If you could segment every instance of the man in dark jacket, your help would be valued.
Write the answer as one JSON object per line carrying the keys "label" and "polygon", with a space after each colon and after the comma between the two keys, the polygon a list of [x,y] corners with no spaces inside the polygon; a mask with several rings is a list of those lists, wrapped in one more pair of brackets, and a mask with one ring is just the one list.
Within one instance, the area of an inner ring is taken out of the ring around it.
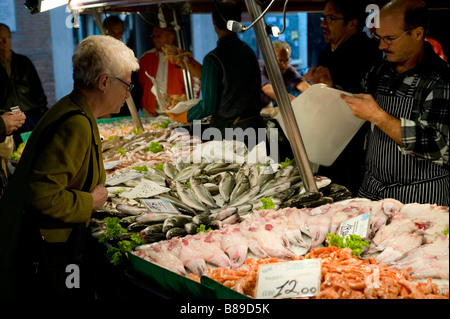
{"label": "man in dark jacket", "polygon": [[9,111],[11,107],[18,106],[25,114],[27,118],[23,126],[14,132],[14,139],[17,146],[22,142],[20,135],[21,133],[31,131],[35,126],[47,109],[47,100],[37,72],[31,60],[25,56],[16,53],[11,50],[11,33],[9,27],[4,24],[0,24],[0,110]]}

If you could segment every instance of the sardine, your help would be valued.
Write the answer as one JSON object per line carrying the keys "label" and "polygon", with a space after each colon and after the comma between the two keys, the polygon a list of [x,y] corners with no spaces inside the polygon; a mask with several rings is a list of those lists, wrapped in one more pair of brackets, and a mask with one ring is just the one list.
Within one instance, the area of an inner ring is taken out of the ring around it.
{"label": "sardine", "polygon": [[187,234],[196,234],[197,232],[197,228],[200,226],[192,222],[189,222],[184,225],[184,229],[186,230]]}
{"label": "sardine", "polygon": [[131,224],[126,228],[128,232],[139,232],[144,229],[148,227],[148,224],[136,222]]}
{"label": "sardine", "polygon": [[164,173],[171,179],[173,180],[178,173],[178,171],[177,169],[174,165],[169,162],[165,162],[163,166]]}
{"label": "sardine", "polygon": [[182,237],[187,235],[187,231],[183,228],[179,227],[176,227],[172,228],[166,232],[166,239],[168,239],[168,240],[174,237]]}
{"label": "sardine", "polygon": [[192,218],[192,222],[198,225],[205,224],[203,225],[208,225],[210,222],[211,218],[209,214],[207,213],[202,213],[197,215]]}
{"label": "sardine", "polygon": [[259,199],[265,197],[269,197],[273,195],[278,194],[289,189],[290,185],[289,181],[284,183],[268,189],[263,192],[261,192],[254,197],[253,199]]}
{"label": "sardine", "polygon": [[240,164],[236,163],[225,163],[229,165],[212,169],[207,173],[212,174],[216,174],[224,172],[236,172],[239,170],[240,166]]}
{"label": "sardine", "polygon": [[230,197],[229,201],[232,202],[236,200],[239,197],[246,191],[250,188],[250,184],[249,180],[247,176],[242,176],[238,182],[237,183],[230,195]]}
{"label": "sardine", "polygon": [[126,217],[130,215],[116,210],[107,209],[103,209],[101,210],[97,210],[92,213],[91,218],[94,218],[103,219],[107,217],[116,217],[120,219]]}
{"label": "sardine", "polygon": [[205,186],[206,188],[212,196],[219,194],[219,188],[218,184],[207,182],[203,184],[204,188]]}
{"label": "sardine", "polygon": [[201,170],[198,165],[190,165],[192,166],[187,166],[187,167],[180,171],[176,175],[174,179],[176,181],[187,181],[192,176],[194,176],[200,172],[201,172]]}
{"label": "sardine", "polygon": [[258,174],[257,165],[253,165],[249,167],[249,172],[248,177],[250,184],[251,188],[252,187],[256,185],[257,185],[258,181]]}
{"label": "sardine", "polygon": [[238,206],[248,202],[252,199],[258,194],[260,190],[260,186],[258,185],[256,185],[252,187],[245,192],[239,197],[234,201],[229,203],[229,206]]}
{"label": "sardine", "polygon": [[164,231],[162,231],[164,223],[157,223],[159,224],[150,225],[148,226],[144,229],[140,231],[140,234],[142,238],[142,235],[148,235],[157,233],[161,233]]}
{"label": "sardine", "polygon": [[221,221],[222,225],[230,224],[234,224],[238,222],[240,219],[240,218],[239,214],[236,213],[228,217]]}
{"label": "sardine", "polygon": [[301,206],[301,203],[314,201],[320,199],[323,195],[319,192],[307,192],[299,194],[293,196],[282,204],[282,207],[297,207]]}
{"label": "sardine", "polygon": [[209,163],[204,169],[204,172],[210,175],[213,175],[213,173],[210,173],[216,169],[222,168],[228,166],[229,164],[230,163],[222,162],[217,162],[219,163],[214,162],[213,163]]}
{"label": "sardine", "polygon": [[136,216],[139,215],[143,213],[149,212],[148,209],[144,208],[141,208],[130,205],[124,204],[119,204],[115,206],[118,211],[128,215],[132,215]]}
{"label": "sardine", "polygon": [[233,175],[228,172],[224,172],[223,171],[221,180],[219,184],[219,192],[223,199],[225,203],[229,202],[231,193],[233,190],[235,186],[235,179]]}
{"label": "sardine", "polygon": [[218,220],[223,220],[232,215],[237,213],[238,209],[238,207],[236,206],[230,206],[232,207],[228,207],[222,210],[215,215],[214,218]]}
{"label": "sardine", "polygon": [[174,214],[164,213],[146,213],[136,217],[135,220],[137,222],[151,224],[155,224],[163,222],[167,219],[174,216]]}
{"label": "sardine", "polygon": [[165,234],[161,232],[162,233],[154,233],[144,234],[140,233],[140,236],[142,240],[146,243],[153,243],[161,241],[166,239],[166,235]]}
{"label": "sardine", "polygon": [[177,181],[176,184],[177,193],[182,202],[183,202],[195,210],[203,212],[208,210],[207,209],[203,204],[194,194],[192,190],[182,184],[181,182]]}
{"label": "sardine", "polygon": [[162,232],[165,233],[172,228],[177,227],[183,227],[184,225],[185,224],[192,221],[192,217],[191,216],[179,215],[178,216],[172,217],[169,218],[164,221],[162,229]]}
{"label": "sardine", "polygon": [[212,208],[216,208],[219,207],[212,196],[203,184],[199,183],[197,179],[193,177],[191,177],[189,181],[190,181],[191,188],[200,201],[208,206]]}
{"label": "sardine", "polygon": [[155,198],[166,199],[168,200],[180,210],[184,213],[186,212],[192,215],[195,215],[195,210],[190,207],[185,203],[179,199],[166,193],[161,193],[163,194],[156,195]]}

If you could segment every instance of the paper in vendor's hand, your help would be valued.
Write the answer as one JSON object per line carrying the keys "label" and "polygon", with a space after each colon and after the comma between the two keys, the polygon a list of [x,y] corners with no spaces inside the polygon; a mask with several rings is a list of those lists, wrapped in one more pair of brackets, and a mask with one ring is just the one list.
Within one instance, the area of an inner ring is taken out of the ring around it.
{"label": "paper in vendor's hand", "polygon": [[183,101],[177,103],[174,107],[170,109],[165,111],[167,113],[179,114],[187,111],[197,104],[200,100],[201,99],[193,99],[189,100]]}

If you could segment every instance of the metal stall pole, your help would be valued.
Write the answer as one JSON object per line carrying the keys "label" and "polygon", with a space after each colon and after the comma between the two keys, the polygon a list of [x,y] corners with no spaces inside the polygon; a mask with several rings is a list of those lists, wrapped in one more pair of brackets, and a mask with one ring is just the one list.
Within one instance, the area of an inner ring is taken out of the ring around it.
{"label": "metal stall pole", "polygon": [[[266,25],[264,19],[260,19],[254,26],[256,38],[261,51],[270,80],[273,87],[276,98],[286,129],[290,144],[294,154],[295,160],[299,168],[299,171],[305,187],[306,191],[318,193],[318,189],[311,168],[294,114],[292,108],[286,88],[283,81],[281,73],[278,66],[274,49],[269,36],[266,32]],[[262,11],[260,5],[255,4],[256,0],[245,0],[246,6],[253,22],[261,15]]]}
{"label": "metal stall pole", "polygon": [[[194,93],[191,75],[187,65],[186,65],[184,69],[183,70],[183,76],[185,87],[186,92],[187,100],[190,100],[195,98]],[[186,43],[182,28],[179,25],[177,19],[177,13],[174,8],[173,11],[173,15],[175,27],[175,29],[177,37],[177,43],[178,47],[184,50],[186,50]]]}
{"label": "metal stall pole", "polygon": [[[144,129],[140,118],[133,99],[131,95],[126,99],[126,103],[132,117],[135,125],[137,129],[144,131]],[[96,25],[102,35],[105,35],[106,33],[103,27],[103,23],[102,22],[98,11],[94,8],[93,7],[90,11]]]}

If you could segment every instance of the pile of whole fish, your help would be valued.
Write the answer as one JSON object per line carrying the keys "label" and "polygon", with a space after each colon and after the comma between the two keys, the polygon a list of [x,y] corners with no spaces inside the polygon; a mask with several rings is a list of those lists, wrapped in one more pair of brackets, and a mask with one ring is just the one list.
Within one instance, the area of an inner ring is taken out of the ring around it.
{"label": "pile of whole fish", "polygon": [[[111,241],[123,240],[138,232],[145,243],[150,243],[174,237],[181,237],[197,233],[199,227],[203,226],[205,230],[221,228],[225,225],[239,223],[244,215],[265,207],[262,200],[269,198],[274,210],[288,206],[299,207],[313,207],[333,202],[336,197],[351,196],[345,187],[331,183],[329,179],[318,176],[316,178],[320,193],[310,193],[305,191],[297,168],[292,165],[284,166],[253,165],[232,163],[203,163],[197,164],[178,162],[174,164],[167,162],[159,169],[149,168],[147,172],[140,172],[138,176],[113,187],[108,187],[110,197],[104,209],[93,213],[90,228],[93,236],[97,237],[106,231],[105,217],[118,217],[122,226],[128,231]],[[164,188],[164,190],[150,198],[169,201],[181,214],[163,213],[153,213],[142,203],[143,197],[129,198],[130,191],[136,188],[143,180],[150,181]]]}
{"label": "pile of whole fish", "polygon": [[[255,211],[239,224],[228,224],[219,229],[195,235],[189,235],[182,238],[178,237],[152,244],[138,246],[133,254],[180,274],[185,275],[190,272],[200,276],[205,274],[207,267],[215,266],[236,269],[252,254],[261,258],[271,257],[290,260],[294,255],[303,254],[311,249],[323,244],[327,233],[335,233],[342,222],[358,215],[369,213],[369,239],[371,246],[364,254],[368,255],[378,248],[380,253],[375,257],[380,263],[390,258],[389,265],[399,269],[408,269],[415,278],[429,278],[448,279],[449,241],[448,235],[443,235],[449,224],[449,214],[448,207],[440,207],[432,205],[412,204],[404,204],[392,199],[377,201],[371,201],[354,199],[343,203],[329,204],[314,208],[287,208],[276,210],[267,210]],[[398,241],[394,244],[397,238],[404,239],[405,234],[422,236],[415,246],[410,242],[403,245]]]}

